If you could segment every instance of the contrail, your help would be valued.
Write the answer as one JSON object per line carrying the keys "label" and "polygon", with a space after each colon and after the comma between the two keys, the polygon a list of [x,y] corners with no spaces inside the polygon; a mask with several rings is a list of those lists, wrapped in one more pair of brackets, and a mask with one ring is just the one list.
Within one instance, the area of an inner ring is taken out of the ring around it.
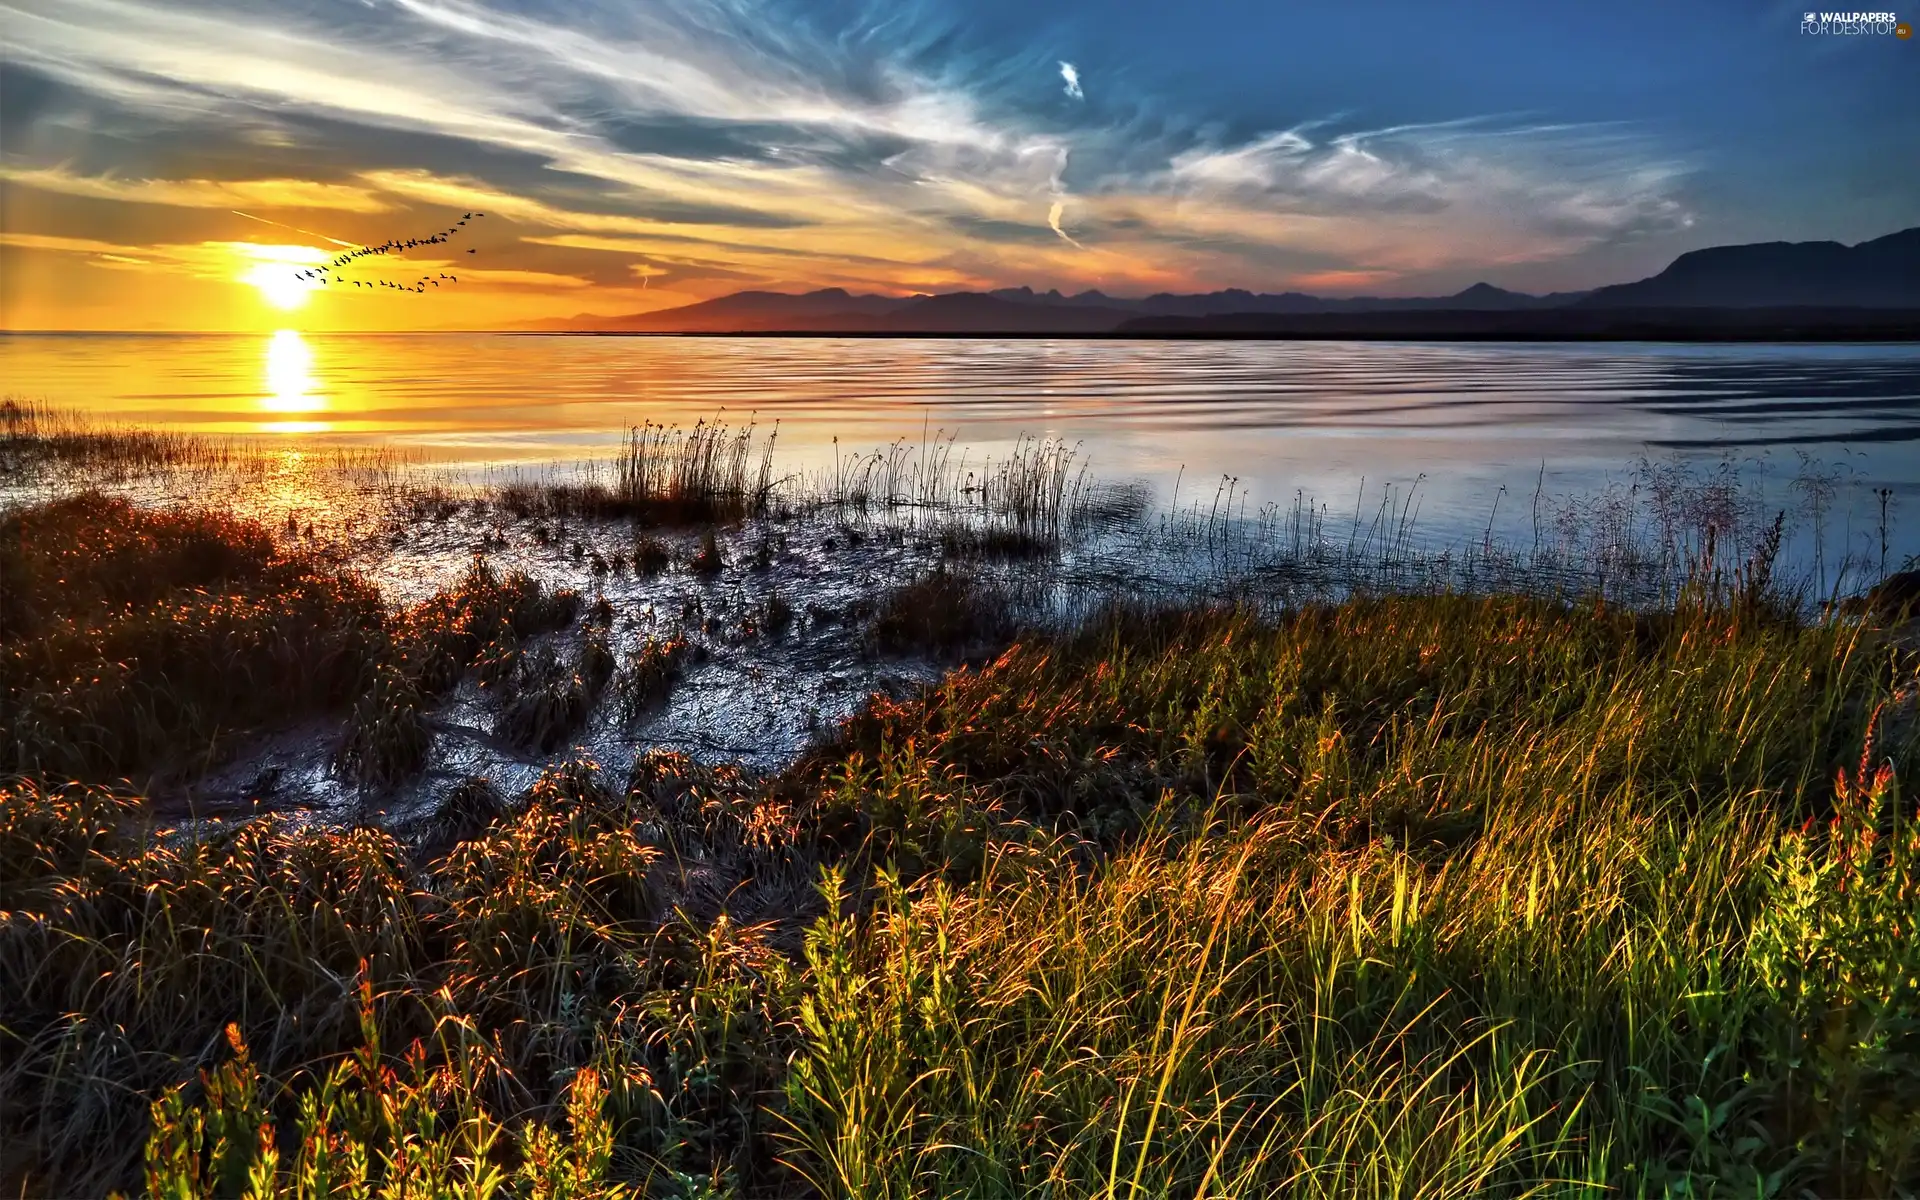
{"label": "contrail", "polygon": [[311,237],[319,238],[341,247],[354,248],[356,243],[345,241],[328,236],[257,216],[237,210],[228,210],[233,214],[262,223],[290,230]]}
{"label": "contrail", "polygon": [[1061,221],[1064,210],[1064,201],[1055,198],[1050,208],[1048,216],[1048,224],[1056,234],[1065,241],[1079,249],[1087,249],[1063,229]]}

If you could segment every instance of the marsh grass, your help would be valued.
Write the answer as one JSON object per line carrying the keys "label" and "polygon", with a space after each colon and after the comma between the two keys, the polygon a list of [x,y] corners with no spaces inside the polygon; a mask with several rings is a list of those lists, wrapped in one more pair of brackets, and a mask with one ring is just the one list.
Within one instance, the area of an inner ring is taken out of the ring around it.
{"label": "marsh grass", "polygon": [[[1460,565],[1418,567],[1427,595],[1354,595],[1291,607],[1123,605],[1006,649],[1012,605],[980,563],[950,562],[880,599],[871,647],[985,651],[923,694],[869,706],[776,777],[648,752],[617,782],[582,759],[554,764],[521,796],[467,780],[423,839],[267,819],[168,827],[138,787],[102,785],[129,764],[218,753],[234,665],[335,664],[339,691],[246,693],[287,713],[350,705],[339,767],[374,786],[418,769],[425,706],[471,675],[504,712],[535,696],[515,740],[558,748],[602,690],[641,711],[670,688],[686,644],[662,639],[617,664],[602,620],[568,640],[581,600],[478,560],[445,592],[395,613],[318,551],[283,548],[263,526],[82,496],[6,515],[9,686],[99,712],[98,727],[135,731],[111,754],[50,718],[13,742],[41,748],[0,789],[0,1153],[6,1191],[85,1194],[146,1185],[156,1194],[609,1193],[616,1184],[664,1195],[1603,1195],[1899,1196],[1920,1189],[1920,841],[1911,799],[1914,654],[1869,624],[1808,620],[1766,553],[1771,518],[1674,529],[1658,605],[1551,580],[1516,596],[1446,591]],[[1295,563],[1322,553],[1400,571],[1413,542],[1354,530],[1345,551],[1309,516]],[[126,660],[142,687],[90,693],[100,663]],[[1481,548],[1481,586],[1526,564]],[[1246,526],[1214,522],[1220,555],[1244,551]],[[272,606],[305,595],[335,624]]]}
{"label": "marsh grass", "polygon": [[283,544],[257,523],[191,509],[150,509],[90,492],[0,515],[0,693],[6,699],[0,770],[57,780],[179,780],[219,762],[250,737],[303,718],[344,712],[346,723],[334,760],[341,773],[369,787],[391,786],[424,766],[431,740],[423,712],[472,668],[497,675],[517,661],[521,642],[572,623],[580,608],[577,593],[548,591],[522,572],[501,576],[480,559],[450,588],[407,610],[390,611],[375,588],[319,548]]}
{"label": "marsh grass", "polygon": [[687,429],[650,423],[627,430],[620,454],[609,463],[584,464],[585,478],[577,481],[512,480],[497,488],[493,500],[500,509],[518,519],[621,519],[656,525],[695,525],[737,521],[766,513],[778,482],[771,473],[778,425],[762,440],[751,422],[737,429],[719,421],[702,421]]}
{"label": "marsh grass", "polygon": [[878,598],[867,632],[868,644],[880,653],[890,655],[923,654],[945,657],[1002,645],[1017,629],[1014,605],[1007,594],[980,574],[941,566],[884,592]]}
{"label": "marsh grass", "polygon": [[9,398],[0,403],[0,478],[18,480],[55,467],[120,477],[165,470],[231,468],[241,457],[239,449],[230,442],[181,433],[100,425],[77,413],[28,400]]}
{"label": "marsh grass", "polygon": [[1077,446],[1058,438],[1023,435],[1000,458],[986,457],[978,468],[970,468],[965,453],[955,458],[953,435],[933,435],[916,446],[905,439],[869,454],[836,459],[834,467],[795,501],[805,507],[829,509],[842,521],[863,525],[876,520],[929,537],[954,557],[1042,559],[1059,553],[1073,533],[1136,520],[1145,512],[1141,489],[1097,484]]}
{"label": "marsh grass", "polygon": [[[1272,625],[1231,612],[1122,619],[1071,644],[1022,646],[984,670],[952,676],[928,701],[881,707],[846,733],[825,775],[883,871],[871,883],[829,881],[832,896],[867,897],[810,935],[804,1052],[788,1084],[802,1167],[825,1194],[1444,1195],[1578,1192],[1893,1195],[1920,1179],[1920,1147],[1902,1116],[1920,1096],[1913,931],[1920,907],[1914,820],[1893,782],[1914,748],[1881,743],[1834,783],[1869,731],[1886,659],[1850,629],[1797,627],[1708,608],[1644,617],[1496,598],[1356,601]],[[1822,981],[1804,994],[1791,982],[1803,968]]]}
{"label": "marsh grass", "polygon": [[142,829],[140,803],[99,790],[11,784],[0,810],[4,862],[0,964],[10,981],[0,1022],[1,1174],[26,1194],[94,1194],[138,1180],[141,1142],[153,1130],[147,1171],[174,1195],[234,1194],[249,1175],[297,1196],[352,1195],[350,1178],[391,1186],[413,1170],[424,1186],[455,1187],[464,1172],[522,1174],[580,1151],[580,1124],[561,1147],[532,1125],[558,1118],[596,1071],[618,1148],[590,1155],[591,1171],[644,1181],[728,1173],[745,1182],[770,1169],[755,1107],[774,1087],[782,1033],[770,1007],[789,974],[752,931],[677,923],[654,884],[658,852],[635,833],[644,813],[605,789],[591,768],[558,767],[478,835],[427,866],[384,832],[320,832],[273,821],[154,839]]}
{"label": "marsh grass", "polygon": [[631,652],[615,678],[615,687],[625,718],[634,720],[664,703],[679,678],[689,653],[688,643],[683,636],[676,635],[668,638],[648,637]]}
{"label": "marsh grass", "polygon": [[376,590],[310,551],[282,548],[258,525],[206,513],[149,510],[91,493],[0,516],[0,689],[7,701],[0,770],[96,780],[188,770],[218,757],[237,738],[266,725],[342,705],[358,694],[377,655],[385,612]]}
{"label": "marsh grass", "polygon": [[[667,545],[645,529],[813,518],[833,521],[851,538],[880,536],[934,548],[953,563],[1011,564],[1070,588],[1179,602],[1200,598],[1283,608],[1362,593],[1500,592],[1569,597],[1598,593],[1629,606],[1671,605],[1692,579],[1715,573],[1728,580],[1764,569],[1774,599],[1809,610],[1864,588],[1899,566],[1888,550],[1891,493],[1876,492],[1878,546],[1842,466],[1802,457],[1798,471],[1782,483],[1763,465],[1644,460],[1593,495],[1550,496],[1544,469],[1529,495],[1495,495],[1482,530],[1438,536],[1422,515],[1424,474],[1410,481],[1362,482],[1357,494],[1340,502],[1299,493],[1288,502],[1257,505],[1239,479],[1224,475],[1213,485],[1176,484],[1171,503],[1156,513],[1149,488],[1095,478],[1078,444],[1024,434],[1002,452],[980,456],[934,430],[859,455],[835,451],[833,465],[810,474],[777,474],[773,460],[778,432],[714,417],[686,427],[649,424],[627,430],[618,454],[539,474],[518,473],[472,486],[417,472],[392,451],[321,445],[302,451],[302,486],[353,479],[354,510],[378,509],[396,546],[411,529],[465,515],[529,522],[539,544],[582,545],[582,558],[610,573],[624,566],[623,554],[588,553],[574,525],[633,524],[632,565],[644,577],[665,567]],[[4,471],[6,462],[70,462],[55,487],[119,487],[135,477],[228,478],[236,496],[284,491],[288,458],[265,443],[99,426],[76,414],[14,400],[1,410],[0,483],[33,477]],[[495,524],[477,539],[482,550],[501,543],[506,531]]]}
{"label": "marsh grass", "polygon": [[[911,701],[881,702],[780,778],[645,755],[619,790],[587,763],[561,764],[514,803],[476,802],[469,839],[425,862],[389,834],[254,823],[153,837],[138,800],[97,789],[14,783],[0,809],[0,970],[24,984],[0,1000],[7,1172],[41,1190],[126,1184],[143,1169],[131,1148],[152,1128],[145,1168],[158,1179],[271,1178],[294,1195],[322,1159],[373,1188],[420,1171],[447,1187],[491,1169],[521,1196],[547,1168],[686,1194],[911,1194],[1466,1195],[1574,1192],[1896,1195],[1920,1174],[1908,1113],[1920,1096],[1914,921],[1920,917],[1920,844],[1897,782],[1913,746],[1869,735],[1909,661],[1858,626],[1810,626],[1709,599],[1660,614],[1505,597],[1354,600],[1274,622],[1237,610],[1114,614],[1074,638],[1027,642]],[[736,925],[718,898],[677,917],[668,897],[758,893],[800,928],[816,908],[789,898],[822,863],[833,867],[798,961],[778,951],[796,927]]]}
{"label": "marsh grass", "polygon": [[605,625],[588,624],[572,659],[564,660],[550,645],[520,658],[507,683],[505,699],[495,718],[495,734],[515,745],[544,756],[554,753],[582,726],[615,674],[616,662]]}
{"label": "marsh grass", "polygon": [[[81,412],[15,397],[0,400],[0,486],[51,485],[70,489],[106,486],[161,476],[196,478],[261,478],[277,471],[285,458],[283,447],[267,439],[222,437],[101,422]],[[393,485],[410,459],[392,448],[329,444],[303,448],[301,454],[307,471]]]}

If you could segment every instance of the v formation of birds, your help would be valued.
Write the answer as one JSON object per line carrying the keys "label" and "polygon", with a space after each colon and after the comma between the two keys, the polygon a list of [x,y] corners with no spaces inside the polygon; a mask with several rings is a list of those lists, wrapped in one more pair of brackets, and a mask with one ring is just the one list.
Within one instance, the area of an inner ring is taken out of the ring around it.
{"label": "v formation of birds", "polygon": [[[336,284],[368,289],[381,288],[397,291],[425,294],[429,286],[438,289],[443,282],[450,284],[458,282],[457,276],[442,272],[432,275],[423,275],[416,281],[407,283],[385,280],[366,280],[343,278],[342,271],[363,259],[398,254],[421,247],[444,244],[450,241],[472,221],[485,217],[483,212],[468,212],[447,228],[427,237],[392,239],[378,245],[367,245],[341,253],[324,265],[300,271],[296,277],[323,285]],[[467,248],[466,253],[475,254],[477,249]]]}

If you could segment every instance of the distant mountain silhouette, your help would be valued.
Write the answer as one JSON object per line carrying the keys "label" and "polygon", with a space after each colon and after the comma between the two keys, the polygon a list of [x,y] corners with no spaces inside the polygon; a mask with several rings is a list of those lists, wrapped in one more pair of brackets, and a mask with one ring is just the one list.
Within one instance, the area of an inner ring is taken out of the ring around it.
{"label": "distant mountain silhouette", "polygon": [[744,291],[680,307],[623,316],[603,317],[586,314],[531,323],[527,328],[608,332],[728,332],[810,327],[824,319],[856,318],[873,319],[909,303],[914,299],[850,293],[841,287],[796,294],[765,291]]}
{"label": "distant mountain silhouette", "polygon": [[1020,288],[901,297],[855,294],[837,288],[797,294],[752,290],[671,309],[612,317],[585,315],[529,323],[529,329],[589,332],[727,333],[731,332],[894,333],[1099,333],[1142,316],[1207,316],[1235,313],[1319,313],[1449,309],[1498,311],[1556,307],[1581,298],[1583,292],[1536,297],[1481,283],[1448,297],[1381,298],[1377,297],[1325,298],[1299,293],[1259,294],[1237,289],[1190,295],[1163,293],[1140,299],[1112,297],[1093,290],[1071,295]]}
{"label": "distant mountain silhouette", "polygon": [[844,332],[929,333],[1104,333],[1138,314],[1133,310],[1067,301],[1056,303],[1022,301],[985,293],[951,293],[918,298],[878,318],[839,318],[820,327]]}
{"label": "distant mountain silhouette", "polygon": [[1920,308],[1700,308],[1593,308],[1571,305],[1527,310],[1438,309],[1331,313],[1242,313],[1197,317],[1140,317],[1119,326],[1113,336],[1167,338],[1361,339],[1488,341],[1920,341]]}
{"label": "distant mountain silhouette", "polygon": [[[898,297],[825,289],[799,294],[751,290],[671,309],[609,317],[587,315],[532,323],[525,328],[581,332],[935,334],[1206,336],[1210,328],[1226,336],[1337,336],[1323,330],[1345,329],[1343,336],[1494,337],[1499,329],[1516,336],[1618,336],[1622,328],[1678,330],[1689,323],[1702,326],[1703,336],[1748,336],[1748,329],[1770,328],[1900,327],[1875,317],[1851,323],[1843,314],[1813,312],[1849,308],[1920,309],[1920,227],[1850,247],[1834,242],[1760,244],[1719,247],[1686,253],[1654,277],[1584,293],[1524,294],[1483,282],[1443,297],[1321,297],[1295,292],[1268,294],[1233,289],[1197,294],[1160,293],[1133,300],[1090,290],[1076,294],[1018,288]],[[1785,309],[1767,321],[1707,319],[1682,309]],[[1617,320],[1551,316],[1569,310],[1625,313]],[[1320,318],[1382,316],[1388,318],[1340,322]]]}
{"label": "distant mountain silhouette", "polygon": [[1741,308],[1795,306],[1892,308],[1920,306],[1920,226],[1850,247],[1836,242],[1778,242],[1716,247],[1683,254],[1658,275],[1633,283],[1600,288],[1578,302],[1585,308],[1707,307]]}

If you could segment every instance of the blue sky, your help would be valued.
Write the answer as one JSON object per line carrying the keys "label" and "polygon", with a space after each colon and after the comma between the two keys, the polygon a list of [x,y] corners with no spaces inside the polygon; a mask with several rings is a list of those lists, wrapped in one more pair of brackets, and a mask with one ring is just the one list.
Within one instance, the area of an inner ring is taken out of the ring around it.
{"label": "blue sky", "polygon": [[[455,308],[437,306],[431,321],[633,311],[751,287],[912,291],[1025,284],[1126,294],[1232,286],[1331,293],[1433,294],[1483,279],[1524,290],[1578,289],[1646,275],[1690,247],[1756,239],[1861,241],[1920,221],[1920,39],[1803,35],[1800,9],[1774,4],[1067,3],[520,2],[457,0],[4,0],[0,118],[0,313],[9,327],[232,326],[284,290],[263,285],[344,243],[431,232],[453,211],[486,210],[485,245]],[[419,324],[422,309],[344,307],[327,298],[309,313],[317,325]]]}

